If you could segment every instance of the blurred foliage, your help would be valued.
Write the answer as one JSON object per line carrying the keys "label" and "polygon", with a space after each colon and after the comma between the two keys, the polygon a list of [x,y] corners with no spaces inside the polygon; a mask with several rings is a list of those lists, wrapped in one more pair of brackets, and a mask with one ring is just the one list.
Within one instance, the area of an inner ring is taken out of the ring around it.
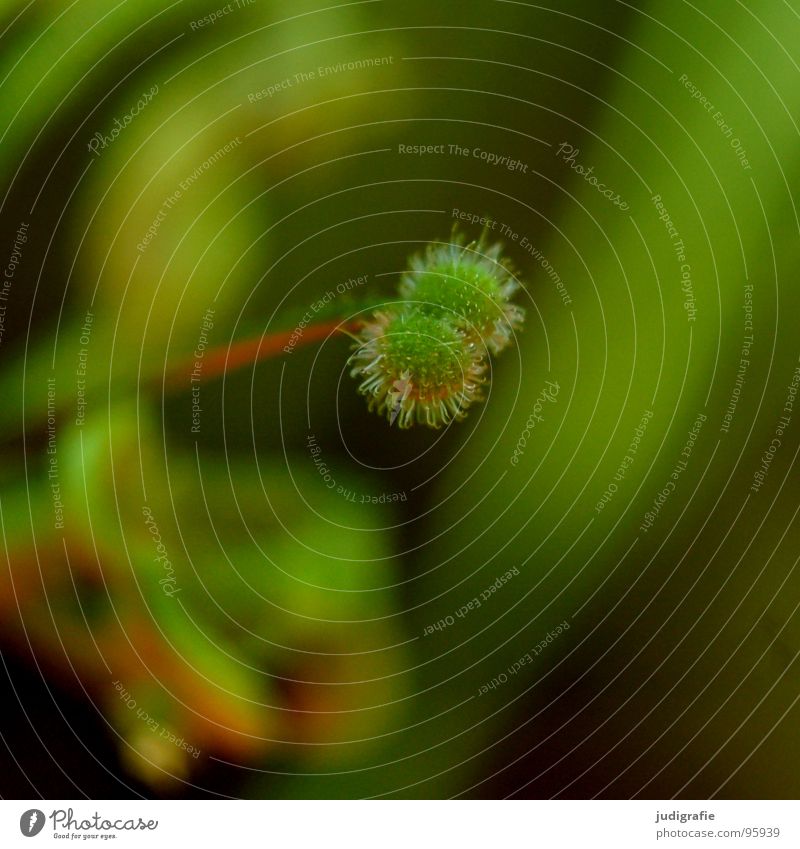
{"label": "blurred foliage", "polygon": [[[727,796],[794,795],[794,742],[776,732],[738,773],[743,757],[794,704],[798,639],[793,572],[797,505],[790,481],[798,440],[788,432],[762,492],[748,493],[797,365],[795,288],[785,282],[797,264],[797,68],[791,47],[800,19],[788,5],[736,6],[713,0],[699,8],[657,0],[635,6],[562,0],[551,7],[508,2],[420,3],[281,4],[256,0],[203,27],[192,27],[218,4],[80,1],[67,6],[5,2],[0,8],[2,231],[7,256],[21,221],[30,223],[0,342],[0,498],[7,565],[0,578],[3,644],[97,707],[97,723],[118,746],[124,776],[138,776],[156,793],[188,793],[212,760],[245,765],[234,793],[253,796],[496,795],[513,788],[531,796],[565,785],[570,794],[708,795],[723,784]],[[525,332],[496,368],[487,405],[446,433],[396,432],[365,410],[345,369],[349,343],[340,337],[196,386],[167,387],[167,372],[198,349],[290,327],[337,283],[365,275],[369,282],[337,300],[345,309],[392,292],[410,254],[450,232],[454,210],[494,219],[527,288]],[[720,429],[740,371],[746,285],[753,286],[754,341],[739,405],[728,430]],[[650,530],[640,526],[675,467],[699,413],[706,417],[675,490]],[[460,146],[518,159],[524,174],[469,155],[405,156],[399,144]],[[477,694],[564,620],[572,627],[500,688]],[[596,510],[646,411],[654,414],[615,496]],[[692,274],[692,321],[675,246],[652,196],[659,195],[680,235]],[[557,151],[565,145],[631,208],[613,205]],[[452,626],[428,632],[512,569],[519,572]],[[681,81],[683,74],[712,104],[746,149],[747,170],[720,124]],[[108,145],[92,153],[90,140],[110,133],[154,86],[158,91]],[[532,431],[527,424],[547,380],[560,390]],[[295,77],[371,56],[393,59],[374,67]],[[54,527],[54,479],[64,506],[64,528]],[[330,489],[308,446],[312,436],[335,487]],[[159,563],[150,516],[169,558]],[[529,435],[516,466],[510,461],[527,427]]]}

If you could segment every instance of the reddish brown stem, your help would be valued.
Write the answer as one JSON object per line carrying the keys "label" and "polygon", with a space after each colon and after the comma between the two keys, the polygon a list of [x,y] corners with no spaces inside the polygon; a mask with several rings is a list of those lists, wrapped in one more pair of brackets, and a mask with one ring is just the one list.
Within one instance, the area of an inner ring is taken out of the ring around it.
{"label": "reddish brown stem", "polygon": [[311,325],[303,329],[299,336],[295,330],[267,334],[257,338],[244,340],[207,350],[200,361],[193,357],[167,369],[164,378],[164,383],[167,388],[177,388],[188,383],[192,380],[207,380],[232,371],[266,358],[278,355],[291,344],[292,350],[303,345],[323,340],[336,332],[348,333],[357,329],[358,325],[354,322],[329,321]]}

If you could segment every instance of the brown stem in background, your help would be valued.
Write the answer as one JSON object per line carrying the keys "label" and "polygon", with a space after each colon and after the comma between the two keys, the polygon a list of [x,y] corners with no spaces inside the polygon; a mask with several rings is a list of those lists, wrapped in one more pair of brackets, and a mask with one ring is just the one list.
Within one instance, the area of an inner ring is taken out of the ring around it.
{"label": "brown stem in background", "polygon": [[[314,342],[320,341],[337,332],[348,334],[356,330],[359,326],[357,322],[343,322],[338,320],[318,323],[304,328],[301,335],[297,336],[295,330],[267,334],[261,337],[234,342],[226,346],[221,346],[207,350],[201,360],[202,366],[195,378],[201,380],[210,379],[283,352],[284,347],[292,343],[292,349]],[[164,384],[166,388],[176,388],[188,384],[193,375],[197,360],[193,357],[169,368],[164,375]]]}

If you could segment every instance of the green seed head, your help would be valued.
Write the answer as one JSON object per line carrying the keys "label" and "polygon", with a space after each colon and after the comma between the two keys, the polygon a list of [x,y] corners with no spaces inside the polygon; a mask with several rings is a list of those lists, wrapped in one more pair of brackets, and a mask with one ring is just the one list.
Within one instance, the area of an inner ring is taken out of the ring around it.
{"label": "green seed head", "polygon": [[479,350],[457,327],[441,316],[429,314],[402,305],[396,309],[377,313],[362,329],[362,341],[352,358],[352,375],[364,378],[358,390],[369,398],[370,407],[403,427],[408,427],[416,421],[434,427],[463,417],[467,407],[480,397],[480,387],[485,366]]}
{"label": "green seed head", "polygon": [[410,269],[400,281],[400,302],[383,311],[377,311],[362,326],[355,352],[351,358],[351,375],[362,379],[358,390],[368,398],[370,407],[401,427],[410,427],[415,421],[434,427],[462,418],[470,404],[480,399],[489,352],[498,353],[511,343],[515,331],[521,328],[525,311],[510,300],[519,287],[507,261],[501,259],[501,245],[487,245],[482,238],[468,245],[455,233],[450,244],[431,246],[425,253],[412,259]]}
{"label": "green seed head", "polygon": [[470,364],[471,355],[462,335],[454,326],[438,317],[417,311],[403,311],[394,316],[388,324],[382,345],[387,368],[399,373],[408,372],[414,375],[415,383],[424,388],[451,385],[463,379],[463,374]]}
{"label": "green seed head", "polygon": [[482,239],[465,245],[459,236],[455,235],[448,245],[433,245],[423,254],[412,259],[412,269],[401,279],[400,294],[405,300],[416,302],[423,311],[444,313],[474,342],[484,345],[494,353],[498,353],[510,344],[514,332],[520,328],[524,319],[524,310],[510,301],[519,286],[508,262],[501,257],[501,245],[488,246]]}

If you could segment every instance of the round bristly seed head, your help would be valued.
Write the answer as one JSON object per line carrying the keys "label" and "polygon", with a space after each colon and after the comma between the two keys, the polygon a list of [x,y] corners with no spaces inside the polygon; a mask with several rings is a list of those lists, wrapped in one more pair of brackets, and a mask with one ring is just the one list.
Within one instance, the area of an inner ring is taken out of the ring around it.
{"label": "round bristly seed head", "polygon": [[425,251],[412,259],[410,269],[400,280],[400,294],[404,299],[415,302],[428,311],[442,310],[472,340],[497,354],[511,343],[514,333],[520,330],[524,321],[525,310],[510,301],[520,287],[508,260],[503,258],[501,244],[488,245],[483,237],[466,245],[462,236],[454,233],[451,243],[430,245]]}
{"label": "round bristly seed head", "polygon": [[470,404],[481,399],[481,386],[484,381],[485,361],[480,348],[446,317],[400,306],[375,313],[372,318],[364,322],[355,351],[351,357],[351,376],[361,378],[359,392],[367,397],[370,409],[386,416],[391,423],[406,429],[416,422],[435,428],[462,418]]}

